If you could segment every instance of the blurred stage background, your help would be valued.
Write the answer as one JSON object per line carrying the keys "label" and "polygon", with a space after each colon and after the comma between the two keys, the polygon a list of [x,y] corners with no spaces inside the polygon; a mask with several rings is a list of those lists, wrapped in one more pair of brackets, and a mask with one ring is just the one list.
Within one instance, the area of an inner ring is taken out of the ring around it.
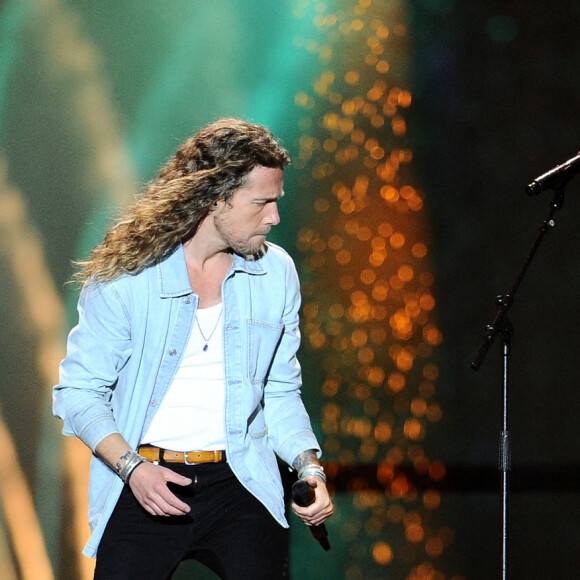
{"label": "blurred stage background", "polygon": [[[75,321],[76,289],[68,284],[72,262],[100,240],[107,224],[186,137],[217,117],[236,116],[270,126],[295,159],[287,174],[281,224],[271,238],[293,254],[302,277],[304,395],[323,448],[338,511],[328,525],[333,550],[325,554],[294,517],[290,550],[293,577],[359,580],[486,580],[500,576],[500,480],[497,463],[502,404],[500,344],[496,341],[478,373],[469,368],[486,326],[496,314],[495,295],[507,292],[548,210],[551,191],[530,199],[522,189],[535,177],[577,154],[580,147],[580,79],[579,4],[573,0],[326,0],[145,0],[138,2],[36,0],[0,2],[0,367],[0,498],[0,568],[3,580],[91,579],[93,563],[79,554],[89,534],[85,516],[87,451],[60,435],[60,423],[51,416],[51,393],[68,330]],[[567,198],[520,289],[510,315],[514,328],[510,398],[510,429],[513,440],[511,493],[509,503],[509,573],[511,578],[575,578],[580,574],[577,534],[580,518],[577,360],[579,351],[580,179],[567,186]],[[178,570],[177,578],[212,578],[189,563]]]}

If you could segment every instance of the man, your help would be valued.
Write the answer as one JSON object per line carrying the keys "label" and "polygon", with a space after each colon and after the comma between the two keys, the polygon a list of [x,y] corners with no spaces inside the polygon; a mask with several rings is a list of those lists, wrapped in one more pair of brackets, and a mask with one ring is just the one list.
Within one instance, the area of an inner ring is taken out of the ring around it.
{"label": "man", "polygon": [[301,376],[296,354],[299,344],[299,284],[293,262],[282,249],[265,241],[270,228],[280,222],[277,204],[283,193],[283,175],[290,158],[266,128],[234,119],[223,119],[206,127],[183,144],[140,198],[106,235],[103,243],[94,250],[78,276],[84,284],[79,301],[79,322],[69,336],[67,352],[54,393],[54,415],[64,420],[63,434],[80,438],[93,450],[89,495],[89,519],[93,534],[83,553],[96,558],[95,579],[168,579],[182,560],[195,557],[226,579],[271,580],[284,577],[287,534],[282,485],[275,454],[291,466],[315,489],[315,502],[307,507],[292,506],[306,525],[320,525],[333,511],[319,459],[320,451],[300,396]]}

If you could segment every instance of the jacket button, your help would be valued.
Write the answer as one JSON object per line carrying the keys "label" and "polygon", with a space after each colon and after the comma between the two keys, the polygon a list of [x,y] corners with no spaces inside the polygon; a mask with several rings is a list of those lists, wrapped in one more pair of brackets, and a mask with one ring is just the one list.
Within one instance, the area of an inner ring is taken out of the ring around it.
{"label": "jacket button", "polygon": [[169,350],[169,355],[171,356],[175,356],[177,353],[176,349],[173,348]]}
{"label": "jacket button", "polygon": [[186,304],[190,304],[191,302],[191,298],[190,296],[186,296],[184,300],[184,301]]}

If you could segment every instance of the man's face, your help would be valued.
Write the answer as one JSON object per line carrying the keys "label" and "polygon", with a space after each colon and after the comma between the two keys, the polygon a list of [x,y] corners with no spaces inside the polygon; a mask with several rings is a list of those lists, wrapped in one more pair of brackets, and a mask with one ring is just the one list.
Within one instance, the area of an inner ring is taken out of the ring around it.
{"label": "man's face", "polygon": [[240,255],[249,255],[256,254],[262,247],[271,228],[280,222],[277,203],[283,195],[283,180],[284,172],[280,169],[257,166],[248,174],[246,184],[235,191],[228,202],[222,202],[214,212],[214,224],[219,235],[226,245]]}

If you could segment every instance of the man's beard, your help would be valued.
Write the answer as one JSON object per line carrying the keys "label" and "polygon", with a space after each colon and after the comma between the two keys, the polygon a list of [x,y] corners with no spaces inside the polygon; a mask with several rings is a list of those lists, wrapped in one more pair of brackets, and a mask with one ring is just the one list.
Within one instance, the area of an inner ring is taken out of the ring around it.
{"label": "man's beard", "polygon": [[262,256],[265,252],[266,243],[266,239],[264,238],[261,244],[251,244],[247,242],[231,242],[228,247],[235,253],[244,257],[248,259],[256,259]]}
{"label": "man's beard", "polygon": [[[270,230],[255,233],[246,239],[240,239],[231,234],[227,226],[221,218],[216,217],[214,221],[216,228],[223,240],[231,250],[237,254],[247,258],[251,258],[256,259],[263,255],[265,251],[266,236]],[[250,243],[257,236],[264,237],[258,242]]]}

